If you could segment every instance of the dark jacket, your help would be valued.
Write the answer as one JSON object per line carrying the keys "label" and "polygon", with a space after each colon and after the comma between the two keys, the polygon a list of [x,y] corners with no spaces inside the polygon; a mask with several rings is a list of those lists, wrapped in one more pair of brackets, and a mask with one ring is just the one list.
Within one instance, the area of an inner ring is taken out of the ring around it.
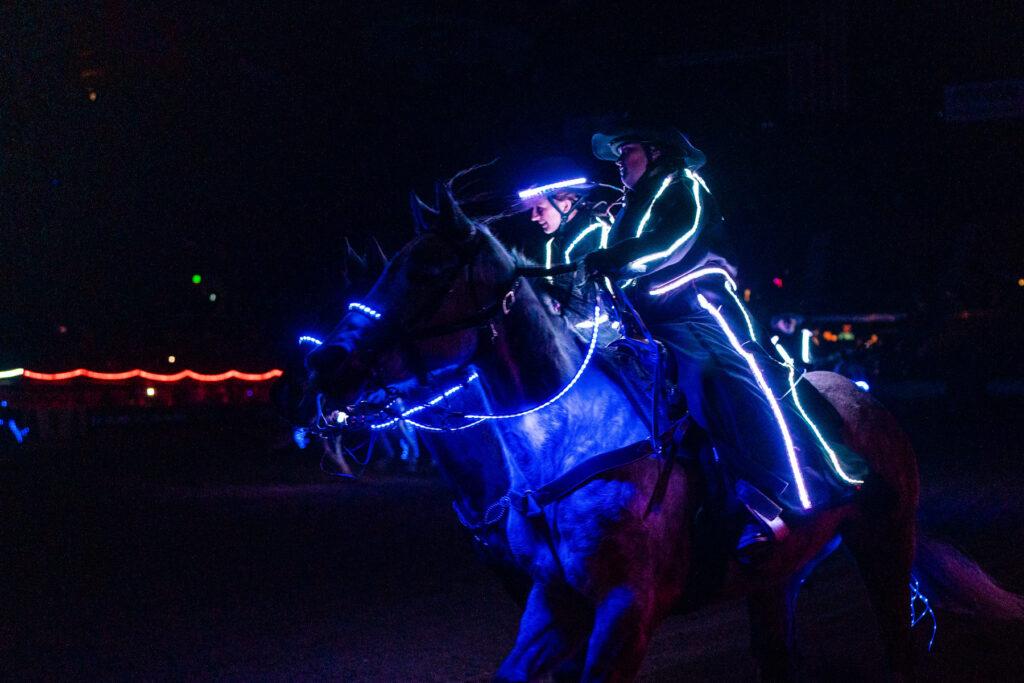
{"label": "dark jacket", "polygon": [[610,246],[602,256],[602,262],[610,266],[609,270],[624,277],[636,277],[668,269],[677,274],[689,271],[713,261],[725,264],[726,245],[717,208],[701,177],[677,162],[658,160],[650,166],[635,188],[626,192],[625,205],[616,220],[609,241]]}

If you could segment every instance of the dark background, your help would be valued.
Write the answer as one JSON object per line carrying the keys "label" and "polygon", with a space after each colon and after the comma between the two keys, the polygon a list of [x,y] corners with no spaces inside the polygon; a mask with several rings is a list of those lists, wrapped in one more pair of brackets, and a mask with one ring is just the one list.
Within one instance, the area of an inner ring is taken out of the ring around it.
{"label": "dark background", "polygon": [[[752,288],[761,313],[902,311],[917,314],[934,326],[962,311],[1019,311],[1024,271],[1021,231],[1024,139],[1021,113],[980,121],[952,120],[943,96],[946,87],[1024,78],[1024,30],[1016,3],[978,2],[912,9],[888,2],[669,3],[598,7],[583,2],[513,3],[172,3],[107,1],[37,4],[6,8],[0,30],[4,50],[0,130],[3,266],[0,270],[0,366],[38,369],[164,367],[169,353],[193,369],[266,369],[294,346],[295,335],[329,326],[342,308],[343,236],[363,251],[372,235],[394,250],[410,235],[406,196],[475,163],[502,158],[480,190],[504,197],[523,179],[520,169],[538,156],[566,153],[592,168],[592,175],[614,182],[614,169],[589,158],[589,135],[599,123],[621,113],[669,119],[685,130],[710,158],[705,174],[727,217],[740,254],[742,284]],[[1014,346],[1019,338],[1001,322],[994,328]],[[766,292],[777,275],[787,286]],[[524,220],[504,230],[532,229]]]}

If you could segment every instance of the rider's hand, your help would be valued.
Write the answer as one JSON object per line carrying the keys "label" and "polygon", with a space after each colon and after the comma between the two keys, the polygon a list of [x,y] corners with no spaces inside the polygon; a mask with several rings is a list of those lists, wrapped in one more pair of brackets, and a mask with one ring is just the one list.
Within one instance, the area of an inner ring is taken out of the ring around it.
{"label": "rider's hand", "polygon": [[600,249],[592,252],[586,255],[583,262],[585,271],[588,277],[612,274],[618,270],[619,265],[616,259],[611,258],[612,254],[608,249]]}

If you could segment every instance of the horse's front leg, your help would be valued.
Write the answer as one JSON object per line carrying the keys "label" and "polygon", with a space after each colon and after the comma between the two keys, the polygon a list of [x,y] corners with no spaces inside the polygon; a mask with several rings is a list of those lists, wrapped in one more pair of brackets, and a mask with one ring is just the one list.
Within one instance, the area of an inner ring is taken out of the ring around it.
{"label": "horse's front leg", "polygon": [[636,677],[646,653],[655,625],[655,602],[652,590],[639,590],[624,585],[610,590],[596,609],[593,629],[588,646],[586,666],[583,681],[631,681]]}
{"label": "horse's front leg", "polygon": [[496,681],[529,681],[550,672],[557,666],[571,657],[585,645],[586,634],[590,631],[594,611],[577,595],[567,587],[534,583],[521,619],[515,646],[503,662],[495,676]]}

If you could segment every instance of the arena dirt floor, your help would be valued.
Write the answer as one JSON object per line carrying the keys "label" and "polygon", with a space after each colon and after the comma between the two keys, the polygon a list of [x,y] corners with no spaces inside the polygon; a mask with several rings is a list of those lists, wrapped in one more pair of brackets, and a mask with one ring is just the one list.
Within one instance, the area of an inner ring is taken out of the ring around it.
{"label": "arena dirt floor", "polygon": [[[254,437],[234,439],[228,429],[212,438],[182,440],[169,433],[121,443],[119,454],[90,451],[35,452],[8,460],[0,471],[0,651],[3,679],[202,680],[484,681],[489,677],[513,642],[519,611],[495,578],[480,568],[450,508],[444,487],[431,476],[375,472],[358,481],[332,481],[320,475],[309,452],[274,450]],[[1016,408],[999,415],[977,412],[969,429],[958,415],[927,406],[906,418],[920,452],[924,490],[923,518],[926,529],[967,551],[1006,586],[1024,592],[1024,463]],[[865,591],[850,560],[839,551],[807,583],[799,604],[800,667],[807,680],[884,680],[883,655]],[[646,681],[691,680],[738,681],[754,679],[744,606],[734,602],[666,621],[657,634],[640,678]],[[977,621],[941,612],[934,652],[923,654],[929,626],[919,626],[922,677],[927,680],[1019,680],[1024,666],[1024,626]]]}

